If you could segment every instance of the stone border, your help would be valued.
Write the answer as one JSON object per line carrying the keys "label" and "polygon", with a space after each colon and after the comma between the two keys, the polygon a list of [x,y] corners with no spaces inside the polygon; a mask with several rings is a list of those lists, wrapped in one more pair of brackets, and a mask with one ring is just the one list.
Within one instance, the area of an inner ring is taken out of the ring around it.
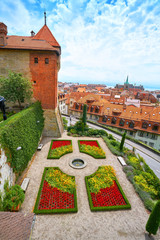
{"label": "stone border", "polygon": [[[72,168],[78,169],[82,169],[86,167],[87,163],[85,160],[76,158],[76,159],[71,160],[69,164]],[[74,160],[79,160],[83,161],[83,165],[81,166],[77,166],[73,165],[73,161],[76,161]]]}

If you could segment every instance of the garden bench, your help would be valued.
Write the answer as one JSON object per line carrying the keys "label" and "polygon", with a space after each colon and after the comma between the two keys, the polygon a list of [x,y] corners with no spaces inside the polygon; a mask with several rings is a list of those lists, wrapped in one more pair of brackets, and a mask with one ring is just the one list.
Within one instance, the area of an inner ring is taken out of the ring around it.
{"label": "garden bench", "polygon": [[126,166],[127,165],[123,158],[120,156],[118,157],[117,158],[121,164],[122,166]]}
{"label": "garden bench", "polygon": [[23,190],[25,192],[28,186],[30,179],[28,178],[24,178],[23,183],[22,181],[21,187]]}

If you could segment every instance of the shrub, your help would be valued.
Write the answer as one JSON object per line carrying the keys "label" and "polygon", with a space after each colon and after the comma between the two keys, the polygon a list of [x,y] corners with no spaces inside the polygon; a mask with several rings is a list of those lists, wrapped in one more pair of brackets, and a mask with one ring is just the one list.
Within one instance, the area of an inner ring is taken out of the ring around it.
{"label": "shrub", "polygon": [[111,135],[113,134],[109,134],[108,137],[108,139],[113,140],[115,140],[113,136]]}
{"label": "shrub", "polygon": [[71,128],[70,133],[75,134],[78,132],[74,129],[72,129]]}
{"label": "shrub", "polygon": [[107,138],[109,137],[106,137],[102,136],[103,139],[110,150],[114,155],[120,156],[124,156],[124,153],[119,151],[120,150],[118,150],[112,145],[111,144],[109,139]]}
{"label": "shrub", "polygon": [[156,234],[159,227],[160,221],[160,199],[156,204],[151,213],[147,222],[146,227],[146,231],[150,234],[148,235],[153,234],[155,235]]}
{"label": "shrub", "polygon": [[[12,168],[13,168],[13,171],[19,174],[26,168],[28,163],[35,152],[38,146],[39,140],[42,133],[43,128],[44,124],[43,111],[39,102],[36,102],[36,103],[32,105],[28,108],[12,116],[1,124],[0,127],[0,143],[5,151],[6,155],[7,155],[7,159],[10,163]],[[18,147],[21,146],[21,150],[17,151],[17,147]]]}
{"label": "shrub", "polygon": [[98,131],[99,135],[104,136],[108,136],[108,134],[105,130],[101,129],[99,130]]}
{"label": "shrub", "polygon": [[126,136],[126,130],[123,135],[121,141],[119,149],[120,147],[120,151],[124,150],[123,149],[124,144]]}
{"label": "shrub", "polygon": [[74,126],[68,126],[67,130],[69,133],[71,129],[74,129]]}
{"label": "shrub", "polygon": [[19,185],[16,185],[9,187],[8,182],[8,180],[5,184],[4,188],[5,192],[4,191],[3,206],[3,210],[6,211],[11,211],[22,204],[24,200],[25,196],[25,195],[23,191]]}
{"label": "shrub", "polygon": [[111,140],[110,142],[112,146],[117,147],[119,146],[119,142],[115,140]]}

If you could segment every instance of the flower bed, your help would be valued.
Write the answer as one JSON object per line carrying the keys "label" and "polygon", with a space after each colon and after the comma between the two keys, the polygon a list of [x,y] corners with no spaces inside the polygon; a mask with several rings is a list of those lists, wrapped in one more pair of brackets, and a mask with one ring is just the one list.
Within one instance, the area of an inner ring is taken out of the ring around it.
{"label": "flower bed", "polygon": [[98,169],[95,173],[89,176],[86,176],[85,179],[88,195],[89,202],[91,210],[92,211],[99,211],[112,210],[129,209],[131,208],[130,204],[123,191],[117,179],[116,178],[114,170],[111,166],[102,166],[98,168]]}
{"label": "flower bed", "polygon": [[100,159],[106,158],[105,153],[101,147],[100,146],[98,142],[99,141],[93,140],[78,140],[78,143],[80,152],[82,152],[92,156],[95,158]]}
{"label": "flower bed", "polygon": [[51,143],[47,159],[58,159],[62,156],[68,153],[69,153],[73,152],[72,145],[72,141],[70,140],[52,140]]}
{"label": "flower bed", "polygon": [[34,213],[40,213],[44,214],[53,213],[62,213],[73,212],[77,212],[77,199],[76,192],[75,177],[73,176],[68,175],[64,173],[57,167],[49,167],[44,169],[44,171],[37,198],[34,210]]}

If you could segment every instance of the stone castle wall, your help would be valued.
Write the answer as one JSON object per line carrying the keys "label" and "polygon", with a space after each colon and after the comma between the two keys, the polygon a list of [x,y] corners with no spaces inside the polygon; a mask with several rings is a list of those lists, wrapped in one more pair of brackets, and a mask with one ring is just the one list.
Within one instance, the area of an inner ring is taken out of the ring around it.
{"label": "stone castle wall", "polygon": [[14,173],[13,174],[13,170],[7,162],[7,158],[5,154],[5,150],[4,152],[3,149],[2,150],[0,146],[0,191],[3,192],[4,190],[4,185],[6,180],[8,180],[10,186],[14,185],[15,183],[16,177]]}
{"label": "stone castle wall", "polygon": [[23,50],[14,50],[0,49],[0,76],[4,76],[4,77],[8,76],[8,72],[9,70],[21,73],[23,73],[26,78],[30,80],[31,78],[31,74],[29,65],[30,57],[29,51]]}

